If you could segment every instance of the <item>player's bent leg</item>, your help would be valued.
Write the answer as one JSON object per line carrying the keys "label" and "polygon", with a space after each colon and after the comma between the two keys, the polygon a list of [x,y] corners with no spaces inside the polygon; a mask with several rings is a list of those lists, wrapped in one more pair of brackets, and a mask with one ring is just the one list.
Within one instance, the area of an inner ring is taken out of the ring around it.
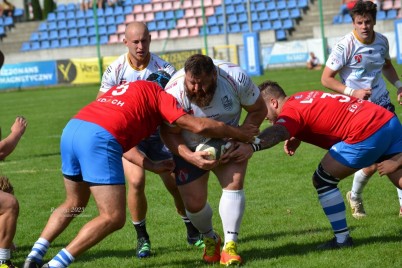
{"label": "player's bent leg", "polygon": [[84,211],[90,196],[90,192],[88,184],[84,182],[77,182],[64,178],[64,184],[66,192],[66,199],[58,208],[52,208],[52,213],[48,220],[48,221],[39,238],[33,246],[31,251],[27,257],[24,264],[23,268],[34,268],[38,267],[42,264],[43,258],[49,247],[51,242],[61,234],[75,217]]}
{"label": "player's bent leg", "polygon": [[12,194],[0,191],[0,224],[1,228],[0,237],[0,267],[15,267],[11,261],[11,249],[13,239],[15,235],[16,231],[17,220],[19,212],[19,204],[17,199]]}
{"label": "player's bent leg", "polygon": [[318,249],[335,249],[352,246],[353,244],[351,237],[350,238],[346,218],[345,205],[341,194],[337,186],[340,180],[325,171],[321,162],[313,175],[313,184],[317,191],[320,203],[332,227],[335,237],[335,238],[319,246]]}
{"label": "player's bent leg", "polygon": [[125,208],[125,204],[126,200],[125,195],[126,193],[124,185],[101,185],[97,186],[91,186],[90,189],[93,196],[99,212],[99,215],[83,226],[77,235],[65,249],[73,256],[77,256],[79,255],[96,244],[113,232],[120,229],[124,226],[126,217]]}

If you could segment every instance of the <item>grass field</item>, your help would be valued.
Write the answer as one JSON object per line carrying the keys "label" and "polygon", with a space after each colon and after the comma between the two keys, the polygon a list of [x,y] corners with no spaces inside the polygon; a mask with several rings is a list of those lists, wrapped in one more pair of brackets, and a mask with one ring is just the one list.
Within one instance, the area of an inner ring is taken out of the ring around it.
{"label": "grass field", "polygon": [[[367,217],[362,220],[353,219],[347,207],[347,218],[355,244],[355,248],[336,251],[316,251],[316,246],[332,238],[331,228],[318,202],[316,192],[311,182],[311,177],[325,151],[304,143],[293,157],[288,157],[283,153],[281,144],[272,149],[256,153],[250,161],[245,185],[246,207],[239,239],[239,251],[245,262],[245,267],[402,267],[401,250],[402,218],[398,218],[399,205],[396,190],[387,179],[375,175],[366,188],[364,194]],[[69,119],[83,106],[94,99],[98,90],[98,85],[90,85],[4,92],[0,94],[0,122],[4,138],[8,134],[16,115],[23,115],[29,120],[29,125],[15,152],[0,164],[0,173],[6,175],[12,180],[20,206],[17,234],[14,240],[19,249],[13,254],[14,263],[21,267],[33,244],[39,236],[52,210],[64,200],[64,190],[60,168],[59,139],[63,128]],[[187,246],[185,228],[180,217],[176,214],[172,199],[165,189],[158,176],[148,173],[146,190],[148,201],[147,225],[151,238],[154,257],[144,260],[137,259],[134,254],[135,234],[127,213],[126,225],[78,258],[71,267],[199,267],[207,266],[201,262],[201,250]],[[267,78],[278,81],[288,93],[311,89],[323,89],[320,83],[321,72],[302,69],[269,70],[264,76],[254,78],[257,85]],[[73,238],[81,226],[98,213],[92,199],[83,214],[76,218],[64,233],[54,241],[45,259],[50,259]],[[209,201],[214,211],[214,227],[222,234],[218,208],[221,191],[215,177],[211,176],[209,184]],[[338,185],[344,195],[351,187],[352,179],[348,178]],[[390,86],[392,101],[396,103],[395,88]],[[397,106],[397,116],[402,117],[402,107]],[[398,73],[402,75],[402,66],[397,66]]]}

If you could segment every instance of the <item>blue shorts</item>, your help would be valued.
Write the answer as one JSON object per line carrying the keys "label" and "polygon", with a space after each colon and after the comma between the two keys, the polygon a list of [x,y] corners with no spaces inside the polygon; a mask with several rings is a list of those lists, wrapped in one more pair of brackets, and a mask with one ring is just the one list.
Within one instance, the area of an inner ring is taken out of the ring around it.
{"label": "blue shorts", "polygon": [[62,172],[64,177],[77,182],[84,181],[94,185],[112,185],[125,184],[125,180],[122,159],[123,151],[122,147],[112,135],[102,127],[92,123],[76,119],[72,119],[67,124],[62,133],[60,146],[62,163]]}
{"label": "blue shorts", "polygon": [[357,169],[360,169],[382,161],[394,155],[402,152],[402,128],[401,124],[396,116],[395,116],[385,124],[379,130],[363,141],[353,144],[349,144],[342,141],[332,146],[329,151],[330,155],[339,162],[346,166]]}
{"label": "blue shorts", "polygon": [[159,133],[159,129],[149,137],[143,140],[137,145],[137,149],[144,153],[147,157],[153,161],[160,161],[168,159],[172,159],[172,154],[169,149],[165,146],[160,137]]}
{"label": "blue shorts", "polygon": [[175,163],[175,167],[174,171],[176,180],[176,185],[183,185],[191,182],[199,178],[206,173],[210,171],[204,170],[197,167],[186,161],[181,157],[173,154],[173,158]]}

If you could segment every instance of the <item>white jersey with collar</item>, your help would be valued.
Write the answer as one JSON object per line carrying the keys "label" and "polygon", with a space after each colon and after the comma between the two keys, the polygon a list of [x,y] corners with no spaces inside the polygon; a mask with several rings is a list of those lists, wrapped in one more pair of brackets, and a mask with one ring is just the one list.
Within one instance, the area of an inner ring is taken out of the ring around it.
{"label": "white jersey with collar", "polygon": [[[187,96],[184,86],[184,82],[185,74],[184,69],[178,70],[167,85],[165,89],[168,93],[173,95],[177,99],[179,103],[188,113],[197,117],[204,117],[213,119],[234,126],[238,126],[243,106],[249,106],[254,104],[260,94],[258,87],[253,83],[248,75],[237,65],[228,62],[217,60],[213,60],[217,70],[217,87],[213,98],[210,104],[205,107],[199,107],[195,104],[190,102]],[[182,129],[182,135],[188,147],[193,149],[199,144],[205,141],[207,138]]]}
{"label": "white jersey with collar", "polygon": [[382,106],[387,106],[390,102],[389,93],[386,88],[386,84],[382,76],[382,69],[385,62],[385,59],[390,60],[389,49],[389,44],[387,38],[382,34],[375,32],[375,38],[373,42],[369,44],[365,44],[358,40],[353,31],[343,37],[333,48],[326,63],[327,67],[334,71],[338,71],[343,84],[351,88],[357,89],[368,88],[372,88],[372,94],[369,100]]}
{"label": "white jersey with collar", "polygon": [[146,80],[149,75],[159,70],[163,70],[171,75],[175,74],[175,68],[169,63],[152,53],[150,53],[150,59],[148,65],[144,69],[138,70],[133,67],[128,59],[128,53],[124,53],[126,54],[121,55],[113,62],[108,66],[107,70],[103,73],[101,84],[100,91],[106,92],[113,86],[122,84],[126,82],[131,82],[139,80]]}

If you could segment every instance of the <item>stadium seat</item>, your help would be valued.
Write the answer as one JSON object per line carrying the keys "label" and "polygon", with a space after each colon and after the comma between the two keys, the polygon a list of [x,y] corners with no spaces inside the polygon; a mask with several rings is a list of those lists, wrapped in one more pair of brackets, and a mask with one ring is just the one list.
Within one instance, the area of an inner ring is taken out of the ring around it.
{"label": "stadium seat", "polygon": [[49,32],[49,37],[47,37],[51,40],[59,39],[59,34],[57,30],[53,30]]}
{"label": "stadium seat", "polygon": [[89,17],[91,18],[86,18],[85,21],[86,24],[84,25],[95,25],[95,21],[93,17]]}
{"label": "stadium seat", "polygon": [[218,6],[216,7],[215,8],[215,15],[222,15],[223,13],[223,11],[222,6]]}
{"label": "stadium seat", "polygon": [[75,20],[74,19],[72,20],[67,20],[67,28],[69,29],[73,28],[77,28],[77,25]]}
{"label": "stadium seat", "polygon": [[118,16],[116,17],[115,18],[115,23],[116,25],[120,24],[124,24],[125,23],[125,19],[124,16]]}
{"label": "stadium seat", "polygon": [[148,26],[149,31],[155,31],[157,29],[156,24],[156,22],[155,21],[151,21],[147,23],[147,28]]}
{"label": "stadium seat", "polygon": [[381,10],[377,12],[377,18],[375,19],[380,20],[385,20],[387,16],[385,11],[383,11]]}
{"label": "stadium seat", "polygon": [[64,39],[68,38],[68,30],[64,29],[63,29],[61,30],[60,30],[58,35],[59,37],[59,39]]}
{"label": "stadium seat", "polygon": [[96,30],[95,26],[92,26],[87,28],[88,35],[89,37],[97,35],[96,34]]}
{"label": "stadium seat", "polygon": [[181,9],[173,11],[175,12],[175,15],[176,19],[179,19],[184,17],[184,10]]}
{"label": "stadium seat", "polygon": [[248,18],[247,13],[240,13],[242,14],[238,14],[238,22],[240,23],[247,22],[248,20]]}
{"label": "stadium seat", "polygon": [[117,30],[117,26],[115,25],[108,25],[107,28],[107,33],[108,35],[115,34]]}
{"label": "stadium seat", "polygon": [[99,43],[102,44],[107,44],[108,40],[108,36],[106,35],[100,35],[100,38]]}
{"label": "stadium seat", "polygon": [[167,29],[170,29],[168,30],[176,28],[176,20],[172,19],[168,20],[167,21]]}
{"label": "stadium seat", "polygon": [[286,31],[281,29],[276,31],[275,30],[276,40],[279,41],[283,41],[287,39]]}
{"label": "stadium seat", "polygon": [[56,18],[57,22],[59,20],[65,20],[66,18],[66,13],[64,12],[57,12],[56,14]]}
{"label": "stadium seat", "polygon": [[60,20],[62,21],[58,21],[57,24],[57,28],[58,30],[65,29],[67,28],[67,24],[65,20]]}
{"label": "stadium seat", "polygon": [[122,2],[123,6],[127,6],[132,7],[134,5],[134,1],[130,0],[126,0]]}
{"label": "stadium seat", "polygon": [[132,14],[132,10],[133,10],[132,6],[124,6],[124,10],[123,11],[124,15],[131,14]]}
{"label": "stadium seat", "polygon": [[106,7],[104,11],[104,16],[114,16],[114,11],[112,7]]}
{"label": "stadium seat", "polygon": [[37,32],[32,32],[30,37],[29,41],[39,41],[39,33]]}
{"label": "stadium seat", "polygon": [[66,5],[61,3],[59,3],[58,5],[57,3],[56,11],[57,13],[61,12],[65,12],[66,10]]}
{"label": "stadium seat", "polygon": [[208,29],[208,33],[212,35],[217,34],[221,34],[221,31],[219,26],[215,25],[211,26],[209,26]]}
{"label": "stadium seat", "polygon": [[79,45],[82,46],[88,46],[89,44],[89,38],[87,37],[80,37],[79,40]]}
{"label": "stadium seat", "polygon": [[[37,30],[40,31],[45,31],[49,30],[47,28],[47,23],[45,22],[41,22],[39,25]],[[3,23],[0,23],[0,25],[3,25]],[[3,19],[1,16],[0,19]]]}
{"label": "stadium seat", "polygon": [[18,21],[19,21],[23,18],[24,14],[24,9],[20,8],[15,8],[13,13],[13,17]]}
{"label": "stadium seat", "polygon": [[10,29],[14,27],[15,26],[14,24],[14,20],[12,16],[6,16],[4,20],[4,24],[3,24],[4,26],[9,28]]}
{"label": "stadium seat", "polygon": [[48,22],[47,26],[47,30],[55,30],[59,29],[57,27],[57,23],[54,21],[50,22]]}
{"label": "stadium seat", "polygon": [[342,22],[345,23],[352,23],[352,19],[350,15],[348,14],[347,14],[343,15],[343,17]]}
{"label": "stadium seat", "polygon": [[86,27],[81,27],[83,28],[78,28],[78,35],[76,36],[81,37],[88,36],[88,32]]}
{"label": "stadium seat", "polygon": [[287,7],[288,9],[297,8],[297,1],[295,0],[288,0],[287,5]]}
{"label": "stadium seat", "polygon": [[6,30],[4,26],[0,26],[0,40],[1,42],[3,38],[6,37]]}
{"label": "stadium seat", "polygon": [[265,11],[266,9],[265,2],[257,2],[255,5],[255,11]]}
{"label": "stadium seat", "polygon": [[105,35],[107,35],[107,30],[106,26],[102,26],[98,27],[98,33],[100,36]]}
{"label": "stadium seat", "polygon": [[97,44],[97,40],[96,36],[91,36],[89,39],[89,45],[96,45]]}
{"label": "stadium seat", "polygon": [[20,51],[24,52],[29,51],[31,50],[30,43],[28,42],[23,42],[21,47]]}
{"label": "stadium seat", "polygon": [[278,10],[282,10],[287,8],[287,4],[286,1],[282,0],[280,0],[276,2],[276,9]]}
{"label": "stadium seat", "polygon": [[269,18],[271,21],[279,19],[279,12],[276,10],[272,10],[274,11],[270,11],[269,14]]}
{"label": "stadium seat", "polygon": [[189,32],[189,36],[192,37],[201,35],[200,34],[200,32],[198,27],[192,27],[194,28],[190,28]]}
{"label": "stadium seat", "polygon": [[208,17],[207,20],[207,25],[216,25],[217,23],[217,17],[213,15],[213,16]]}
{"label": "stadium seat", "polygon": [[229,14],[227,18],[227,23],[229,24],[238,22],[237,21],[237,15],[235,14]]}
{"label": "stadium seat", "polygon": [[51,12],[47,14],[47,21],[50,21],[48,22],[52,21],[56,21],[56,14],[53,12]]}
{"label": "stadium seat", "polygon": [[85,18],[85,14],[84,11],[80,10],[76,10],[75,15],[76,20],[80,19],[84,19]]}
{"label": "stadium seat", "polygon": [[231,4],[228,4],[226,7],[226,13],[227,15],[231,14],[236,13],[235,6]]}
{"label": "stadium seat", "polygon": [[116,5],[114,8],[114,10],[113,15],[116,16],[124,16],[124,11],[122,6]]}
{"label": "stadium seat", "polygon": [[294,8],[290,9],[290,18],[297,19],[301,18],[302,16],[302,15],[299,8]]}
{"label": "stadium seat", "polygon": [[267,21],[269,20],[261,22],[261,29],[264,30],[271,30],[272,28],[272,26],[271,21]]}
{"label": "stadium seat", "polygon": [[124,24],[119,24],[117,27],[117,33],[122,34],[126,33],[125,32],[126,25]]}
{"label": "stadium seat", "polygon": [[267,1],[266,9],[269,11],[277,10],[276,9],[276,2],[274,1]]}
{"label": "stadium seat", "polygon": [[75,20],[75,12],[73,11],[68,11],[66,14],[65,18],[67,19],[65,20]]}
{"label": "stadium seat", "polygon": [[165,19],[173,19],[175,18],[175,14],[173,10],[168,10],[163,12],[164,15],[163,15]]}
{"label": "stadium seat", "polygon": [[98,26],[102,26],[107,25],[107,24],[106,20],[113,20],[113,21],[111,21],[111,24],[114,24],[114,17],[115,16],[109,16],[108,18],[107,16],[105,20],[105,17],[99,17],[97,18],[97,22]]}
{"label": "stadium seat", "polygon": [[236,4],[235,7],[235,12],[238,14],[245,14],[247,11],[243,3],[239,3],[241,4]]}
{"label": "stadium seat", "polygon": [[104,9],[97,9],[97,17],[99,18],[100,17],[104,17]]}
{"label": "stadium seat", "polygon": [[[78,30],[75,28],[71,28],[73,29],[69,29],[68,32],[68,37],[70,38],[77,37],[78,35]],[[80,28],[78,29],[82,29],[84,28]]]}
{"label": "stadium seat", "polygon": [[308,8],[309,5],[308,0],[299,0],[297,1],[298,3],[298,7],[304,9]]}
{"label": "stadium seat", "polygon": [[53,39],[55,40],[51,40],[50,44],[50,48],[54,48],[52,49],[57,48],[61,47],[60,46],[60,43],[58,39]]}
{"label": "stadium seat", "polygon": [[395,9],[390,9],[392,10],[388,10],[387,13],[386,19],[388,20],[392,20],[397,18],[398,14],[397,10]]}
{"label": "stadium seat", "polygon": [[260,11],[257,16],[259,21],[261,22],[265,21],[270,20],[270,17],[267,11]]}
{"label": "stadium seat", "polygon": [[[87,26],[86,21],[83,17],[82,19],[78,19],[76,22],[76,27],[78,28],[85,27]],[[95,23],[91,24],[94,25],[94,24]]]}
{"label": "stadium seat", "polygon": [[68,3],[66,6],[66,11],[76,11],[76,4],[72,3]]}
{"label": "stadium seat", "polygon": [[228,32],[231,33],[239,33],[241,31],[240,26],[239,24],[235,23],[231,24],[229,24],[228,27]]}
{"label": "stadium seat", "polygon": [[339,14],[338,14],[334,16],[332,22],[334,24],[342,24],[343,22],[343,16]]}
{"label": "stadium seat", "polygon": [[290,13],[288,9],[283,9],[279,11],[279,18],[282,19],[286,19],[290,18]]}
{"label": "stadium seat", "polygon": [[276,21],[275,19],[272,23],[272,27],[274,30],[278,30],[283,28],[282,21],[278,19]]}
{"label": "stadium seat", "polygon": [[244,33],[247,32],[249,32],[249,27],[248,22],[244,22],[240,24],[240,31]]}
{"label": "stadium seat", "polygon": [[[84,12],[84,16],[86,19],[91,18],[92,18],[94,17],[94,13],[92,9],[89,9]],[[71,47],[71,43],[70,41],[70,45]]]}
{"label": "stadium seat", "polygon": [[79,46],[79,39],[76,37],[74,37],[70,39],[69,46],[76,47],[74,46]]}
{"label": "stadium seat", "polygon": [[32,42],[31,43],[31,50],[39,50],[40,48],[40,42],[38,41],[34,41]]}
{"label": "stadium seat", "polygon": [[48,49],[50,48],[50,44],[49,40],[43,40],[45,41],[41,41],[40,44],[40,49]]}
{"label": "stadium seat", "polygon": [[169,38],[173,39],[179,37],[179,33],[178,29],[173,29],[169,31]]}
{"label": "stadium seat", "polygon": [[294,29],[294,24],[293,20],[288,18],[289,19],[284,19],[282,22],[282,28],[286,30],[289,30]]}
{"label": "stadium seat", "polygon": [[252,31],[260,31],[261,29],[261,23],[257,21],[254,21],[252,24]]}
{"label": "stadium seat", "polygon": [[69,47],[70,46],[69,41],[69,39],[61,39],[60,42],[60,47],[62,48]]}

